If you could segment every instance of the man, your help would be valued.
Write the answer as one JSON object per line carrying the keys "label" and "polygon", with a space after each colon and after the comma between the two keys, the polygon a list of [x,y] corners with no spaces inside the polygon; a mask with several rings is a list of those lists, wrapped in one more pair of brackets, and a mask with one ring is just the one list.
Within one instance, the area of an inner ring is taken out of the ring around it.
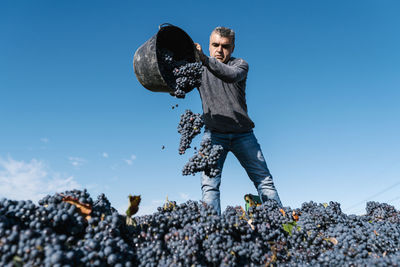
{"label": "man", "polygon": [[218,167],[221,171],[216,177],[210,178],[203,172],[201,180],[202,192],[202,198],[205,203],[213,206],[217,213],[221,214],[219,189],[221,181],[221,172],[228,152],[230,151],[234,154],[246,171],[255,186],[262,201],[269,199],[275,199],[281,207],[281,202],[259,145],[253,132],[254,124],[247,114],[247,108],[245,96],[246,81],[248,70],[248,63],[242,59],[231,57],[235,47],[235,34],[233,30],[225,27],[217,27],[211,32],[209,47],[210,58],[203,53],[200,43],[195,44],[199,57],[203,64],[202,84],[199,88],[203,109],[205,125],[205,132],[203,138],[211,138],[213,144],[221,145],[224,149],[218,163]]}

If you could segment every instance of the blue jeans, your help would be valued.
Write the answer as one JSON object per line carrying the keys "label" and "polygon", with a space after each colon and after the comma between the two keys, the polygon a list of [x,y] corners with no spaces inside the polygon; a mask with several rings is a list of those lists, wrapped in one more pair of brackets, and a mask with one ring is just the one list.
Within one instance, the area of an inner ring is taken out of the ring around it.
{"label": "blue jeans", "polygon": [[218,162],[218,167],[221,171],[220,174],[213,178],[208,177],[203,171],[201,179],[202,197],[202,201],[212,206],[216,210],[218,214],[221,214],[220,199],[220,193],[219,189],[221,181],[221,175],[224,163],[228,152],[230,151],[234,154],[241,164],[254,184],[262,201],[263,202],[269,199],[275,199],[281,207],[282,205],[276,189],[274,185],[273,180],[268,168],[260,147],[253,131],[244,133],[230,134],[217,133],[206,130],[202,139],[211,138],[212,144],[221,145],[224,149]]}

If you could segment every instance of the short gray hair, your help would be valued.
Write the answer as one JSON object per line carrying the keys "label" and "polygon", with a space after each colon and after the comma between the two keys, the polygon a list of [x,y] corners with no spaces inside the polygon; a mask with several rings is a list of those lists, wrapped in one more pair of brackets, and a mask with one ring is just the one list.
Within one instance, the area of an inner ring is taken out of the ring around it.
{"label": "short gray hair", "polygon": [[222,37],[230,38],[232,40],[232,44],[236,43],[235,42],[235,34],[234,30],[231,29],[226,27],[218,26],[211,32],[214,33],[214,32],[218,34]]}

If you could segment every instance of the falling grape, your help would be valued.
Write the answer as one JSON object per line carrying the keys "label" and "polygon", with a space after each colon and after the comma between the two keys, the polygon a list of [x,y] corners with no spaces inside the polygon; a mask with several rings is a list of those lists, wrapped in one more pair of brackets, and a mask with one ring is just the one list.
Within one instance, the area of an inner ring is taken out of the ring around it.
{"label": "falling grape", "polygon": [[182,171],[182,175],[188,175],[192,174],[193,175],[198,172],[204,171],[209,177],[215,177],[220,174],[220,170],[217,165],[222,151],[223,151],[223,147],[219,145],[212,145],[211,139],[205,139],[201,142],[199,151],[193,156],[189,160],[185,165]]}
{"label": "falling grape", "polygon": [[198,135],[201,131],[202,127],[204,126],[204,122],[202,117],[203,116],[198,113],[194,113],[190,110],[187,110],[181,115],[180,120],[177,129],[181,136],[180,138],[179,153],[180,154],[184,154],[187,149],[190,148],[190,145],[194,137]]}

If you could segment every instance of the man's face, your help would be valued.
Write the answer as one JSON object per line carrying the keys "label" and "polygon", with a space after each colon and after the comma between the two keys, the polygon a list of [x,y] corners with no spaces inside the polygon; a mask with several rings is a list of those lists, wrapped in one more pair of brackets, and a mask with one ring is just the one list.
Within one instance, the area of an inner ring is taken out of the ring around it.
{"label": "man's face", "polygon": [[218,33],[214,32],[213,32],[210,37],[209,51],[211,57],[215,57],[219,62],[225,63],[229,60],[234,49],[234,44],[232,44],[232,42],[231,38],[227,37],[221,37]]}

